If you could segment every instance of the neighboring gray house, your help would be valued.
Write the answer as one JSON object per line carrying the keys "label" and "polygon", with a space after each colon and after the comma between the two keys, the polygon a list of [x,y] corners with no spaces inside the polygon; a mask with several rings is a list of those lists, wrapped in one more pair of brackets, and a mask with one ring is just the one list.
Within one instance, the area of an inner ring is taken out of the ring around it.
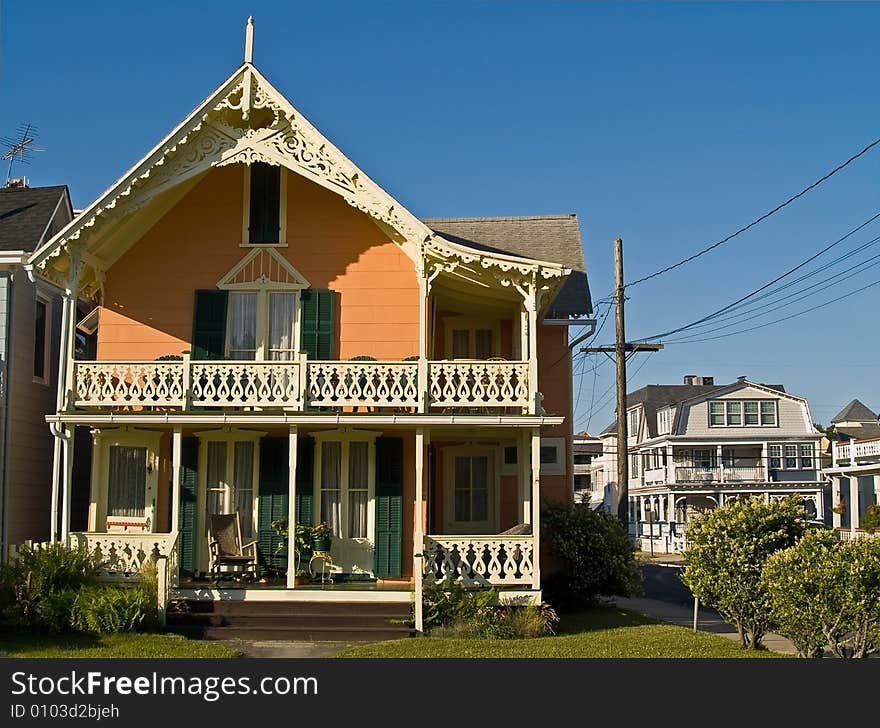
{"label": "neighboring gray house", "polygon": [[61,306],[60,292],[43,284],[34,285],[23,266],[27,256],[56,233],[73,218],[73,212],[67,186],[27,187],[18,179],[0,190],[0,556],[5,555],[7,546],[29,540],[47,540],[50,534],[50,496],[52,479],[53,439],[43,417],[55,410]]}
{"label": "neighboring gray house", "polygon": [[828,486],[821,474],[819,443],[822,436],[814,427],[807,401],[787,393],[782,385],[753,384],[743,377],[731,384],[715,385],[713,378],[689,376],[682,385],[650,385],[627,395],[630,519],[632,535],[642,539],[644,549],[652,537],[654,551],[681,549],[687,522],[693,515],[745,496],[757,496],[768,500],[796,493],[804,496],[808,519],[829,520]]}
{"label": "neighboring gray house", "polygon": [[832,496],[834,507],[833,526],[843,530],[841,536],[859,537],[866,533],[859,527],[868,507],[880,503],[880,423],[876,414],[858,399],[854,399],[832,419],[835,429],[832,445],[832,464],[822,472],[831,480]]}

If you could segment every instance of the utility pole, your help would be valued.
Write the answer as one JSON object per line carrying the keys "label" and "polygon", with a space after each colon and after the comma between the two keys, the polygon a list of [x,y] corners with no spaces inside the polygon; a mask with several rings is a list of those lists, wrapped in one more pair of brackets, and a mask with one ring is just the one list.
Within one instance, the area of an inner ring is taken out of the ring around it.
{"label": "utility pole", "polygon": [[664,347],[660,343],[627,343],[625,336],[625,319],[624,312],[625,290],[623,267],[623,241],[619,237],[614,244],[615,272],[615,291],[614,295],[616,319],[615,346],[584,347],[579,351],[587,353],[601,352],[607,355],[613,352],[616,364],[617,426],[617,459],[618,517],[627,530],[629,522],[628,485],[629,475],[627,438],[626,369],[626,352],[657,351]]}

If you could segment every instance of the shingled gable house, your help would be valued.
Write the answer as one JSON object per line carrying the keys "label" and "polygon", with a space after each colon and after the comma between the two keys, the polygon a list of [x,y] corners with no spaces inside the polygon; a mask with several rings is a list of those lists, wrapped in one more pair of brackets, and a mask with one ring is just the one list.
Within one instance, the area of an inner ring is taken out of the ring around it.
{"label": "shingled gable house", "polygon": [[43,541],[50,533],[50,496],[53,439],[43,421],[45,414],[55,411],[61,304],[60,292],[53,286],[30,279],[25,269],[26,258],[72,219],[73,213],[67,186],[30,187],[19,178],[0,189],[0,554],[5,555],[9,544],[17,544],[26,540]]}
{"label": "shingled gable house", "polygon": [[[419,220],[383,190],[303,117],[251,62],[249,50],[245,62],[140,161],[29,259],[35,274],[71,292],[65,300],[60,407],[48,419],[58,434],[64,457],[54,465],[64,518],[58,537],[114,556],[118,572],[132,571],[147,553],[167,558],[169,586],[177,596],[218,600],[221,591],[197,588],[210,563],[205,524],[212,513],[237,513],[244,541],[256,540],[262,574],[287,573],[283,591],[247,589],[247,599],[308,599],[320,588],[320,599],[409,602],[419,567],[433,580],[452,575],[537,598],[541,588],[540,502],[571,500],[571,365],[566,324],[592,312],[576,216]],[[333,584],[296,585],[293,548],[279,556],[272,521],[286,517],[291,523],[330,524]],[[69,531],[74,428],[89,428],[94,439],[87,532]],[[74,296],[92,301],[97,329],[97,361],[72,360]],[[178,572],[196,581],[177,584]]]}
{"label": "shingled gable house", "polygon": [[[818,443],[822,436],[814,428],[807,400],[787,393],[782,385],[757,384],[742,378],[728,385],[716,385],[711,377],[687,376],[683,385],[648,385],[627,395],[627,449],[629,460],[629,503],[631,532],[645,550],[680,551],[685,545],[687,523],[694,514],[715,508],[742,497],[759,497],[768,500],[795,494],[803,495],[809,519],[825,520],[829,519],[828,486],[820,471]],[[611,438],[616,425],[612,425],[601,434],[608,450],[616,450],[616,441]]]}

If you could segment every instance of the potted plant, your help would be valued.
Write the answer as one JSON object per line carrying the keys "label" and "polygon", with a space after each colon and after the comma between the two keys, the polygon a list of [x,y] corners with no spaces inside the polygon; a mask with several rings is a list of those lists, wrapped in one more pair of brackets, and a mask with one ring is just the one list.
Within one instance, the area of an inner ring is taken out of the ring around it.
{"label": "potted plant", "polygon": [[873,534],[880,529],[880,504],[874,504],[867,506],[866,511],[861,520],[861,527],[870,534]]}
{"label": "potted plant", "polygon": [[838,515],[844,515],[846,511],[846,504],[842,501],[838,502],[832,509],[833,512]]}
{"label": "potted plant", "polygon": [[325,522],[315,525],[312,529],[312,547],[315,552],[329,552],[333,533],[332,528]]}

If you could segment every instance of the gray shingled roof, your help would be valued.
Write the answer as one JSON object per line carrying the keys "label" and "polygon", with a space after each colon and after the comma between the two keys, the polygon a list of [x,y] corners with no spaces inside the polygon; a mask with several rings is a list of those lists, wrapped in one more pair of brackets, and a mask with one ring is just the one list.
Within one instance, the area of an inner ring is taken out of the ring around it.
{"label": "gray shingled roof", "polygon": [[423,219],[424,223],[450,241],[480,250],[512,254],[518,256],[562,264],[572,270],[547,312],[556,316],[584,315],[592,313],[592,306],[577,215],[573,214],[555,215],[506,217],[444,218]]}
{"label": "gray shingled roof", "polygon": [[853,399],[847,406],[831,419],[831,423],[844,422],[876,422],[879,416],[873,412],[865,405],[857,399]]}
{"label": "gray shingled roof", "polygon": [[[686,384],[668,385],[648,385],[627,395],[627,408],[642,403],[647,423],[649,439],[657,436],[657,411],[667,405],[676,405],[690,399],[719,390],[727,389],[739,382],[734,382],[730,384],[718,385],[690,385]],[[600,434],[611,434],[616,433],[616,419]],[[774,384],[762,384],[762,386],[785,393],[784,385]]]}
{"label": "gray shingled roof", "polygon": [[0,251],[21,250],[32,252],[39,242],[62,196],[67,198],[66,203],[62,203],[63,211],[62,222],[66,223],[70,219],[69,194],[66,186],[0,188]]}

